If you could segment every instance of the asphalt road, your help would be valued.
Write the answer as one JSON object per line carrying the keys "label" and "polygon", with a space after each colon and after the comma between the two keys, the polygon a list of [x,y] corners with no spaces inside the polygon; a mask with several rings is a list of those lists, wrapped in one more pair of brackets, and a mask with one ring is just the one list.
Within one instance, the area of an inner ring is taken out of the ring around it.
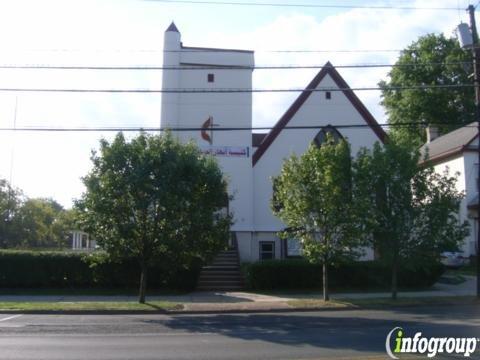
{"label": "asphalt road", "polygon": [[[0,359],[7,359],[192,359],[364,359],[369,358],[386,359],[385,342],[387,333],[396,326],[402,326],[408,335],[420,331],[426,336],[480,337],[480,309],[474,306],[444,307],[404,308],[391,311],[375,310],[248,314],[184,315],[169,316],[165,315],[22,315],[0,314]],[[472,358],[480,358],[479,348]]]}

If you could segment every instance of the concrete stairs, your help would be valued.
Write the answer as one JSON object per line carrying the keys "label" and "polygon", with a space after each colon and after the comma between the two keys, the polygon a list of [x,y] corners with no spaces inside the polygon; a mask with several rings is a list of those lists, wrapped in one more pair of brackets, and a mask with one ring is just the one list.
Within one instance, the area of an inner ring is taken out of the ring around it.
{"label": "concrete stairs", "polygon": [[230,249],[220,252],[211,263],[203,267],[198,280],[197,287],[197,291],[226,291],[239,290],[243,289],[244,282],[240,270],[238,253],[235,248],[230,248]]}

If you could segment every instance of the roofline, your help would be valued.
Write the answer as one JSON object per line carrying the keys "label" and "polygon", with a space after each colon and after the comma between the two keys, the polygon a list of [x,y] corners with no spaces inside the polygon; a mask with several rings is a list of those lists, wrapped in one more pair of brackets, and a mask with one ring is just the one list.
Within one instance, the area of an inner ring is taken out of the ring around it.
{"label": "roofline", "polygon": [[280,133],[306,101],[313,92],[308,90],[316,89],[322,80],[328,75],[332,78],[336,85],[341,88],[343,93],[354,107],[360,114],[365,121],[372,129],[382,143],[386,142],[387,135],[383,129],[364,105],[351,89],[332,64],[328,61],[297,98],[290,107],[278,121],[262,142],[252,157],[252,166],[256,166],[255,165]]}
{"label": "roofline", "polygon": [[215,52],[235,52],[248,53],[252,53],[253,55],[254,51],[252,50],[233,49],[219,48],[215,48],[201,47],[197,47],[185,46],[181,45],[181,48],[187,50],[205,50]]}
{"label": "roofline", "polygon": [[216,69],[221,68],[219,69],[227,68],[225,69],[230,69],[249,70],[253,71],[253,67],[252,66],[240,65],[229,65],[213,64],[193,63],[189,63],[181,62],[180,65],[187,66],[198,66]]}
{"label": "roofline", "polygon": [[424,159],[422,159],[419,163],[420,166],[427,164],[435,165],[440,163],[448,159],[451,159],[459,157],[464,151],[464,146],[462,145],[463,146],[458,146],[440,154],[436,155],[435,157]]}
{"label": "roofline", "polygon": [[[461,145],[450,149],[425,160],[422,159],[419,164],[422,165],[426,163],[429,163],[433,165],[439,164],[445,160],[453,158],[460,156],[464,152],[476,152],[479,150],[476,146],[472,148],[471,143],[479,136],[477,132],[465,145]],[[428,143],[427,146],[428,149]]]}

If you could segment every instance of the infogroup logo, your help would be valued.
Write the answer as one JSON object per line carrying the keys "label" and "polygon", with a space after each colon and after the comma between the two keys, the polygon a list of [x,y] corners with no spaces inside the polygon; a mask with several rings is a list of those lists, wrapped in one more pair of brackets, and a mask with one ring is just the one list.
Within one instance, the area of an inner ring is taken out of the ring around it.
{"label": "infogroup logo", "polygon": [[404,330],[400,327],[396,327],[387,334],[385,346],[388,356],[393,359],[399,359],[398,355],[405,353],[414,354],[427,354],[428,358],[432,358],[439,354],[460,354],[467,358],[474,353],[480,340],[479,338],[471,337],[472,338],[436,337],[422,337],[422,333],[418,332],[412,337],[405,336]]}

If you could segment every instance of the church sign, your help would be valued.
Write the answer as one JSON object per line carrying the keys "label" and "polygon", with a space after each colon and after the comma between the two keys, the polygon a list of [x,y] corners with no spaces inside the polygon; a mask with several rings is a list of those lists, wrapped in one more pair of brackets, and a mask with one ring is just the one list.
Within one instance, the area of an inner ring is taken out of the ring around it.
{"label": "church sign", "polygon": [[222,157],[249,157],[249,146],[200,146],[200,149],[203,154]]}

